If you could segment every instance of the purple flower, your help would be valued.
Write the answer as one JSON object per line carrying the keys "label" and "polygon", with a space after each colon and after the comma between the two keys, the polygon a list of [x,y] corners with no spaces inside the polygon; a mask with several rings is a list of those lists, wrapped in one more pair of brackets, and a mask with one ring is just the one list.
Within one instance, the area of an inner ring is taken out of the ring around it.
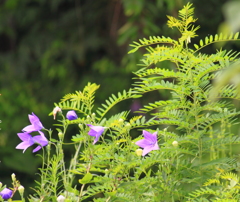
{"label": "purple flower", "polygon": [[8,189],[9,188],[4,188],[0,193],[0,194],[3,200],[4,199],[10,199],[12,196],[12,190]]}
{"label": "purple flower", "polygon": [[22,142],[16,146],[16,149],[23,149],[23,153],[24,153],[26,149],[34,144],[38,144],[38,145],[33,151],[33,153],[38,151],[44,146],[48,145],[48,141],[47,139],[41,131],[38,132],[42,135],[38,135],[33,137],[29,134],[24,132],[25,133],[19,133],[17,134],[19,137],[23,142]]}
{"label": "purple flower", "polygon": [[87,126],[89,126],[91,130],[88,132],[88,135],[96,137],[95,138],[93,144],[94,144],[98,141],[100,136],[101,136],[104,131],[104,127],[100,126],[94,126],[90,124],[87,124]]}
{"label": "purple flower", "polygon": [[69,120],[74,120],[78,118],[78,117],[75,111],[73,110],[69,111],[68,111],[66,115],[66,118]]}
{"label": "purple flower", "polygon": [[143,133],[144,139],[137,141],[135,144],[141,147],[142,149],[143,147],[143,151],[142,156],[144,156],[148,153],[153,150],[159,150],[159,148],[157,140],[157,132],[154,132],[152,135],[151,133],[144,130],[143,129]]}
{"label": "purple flower", "polygon": [[44,128],[38,117],[33,113],[31,114],[33,115],[29,115],[28,114],[31,125],[29,125],[23,128],[22,131],[25,132],[30,133],[35,131],[39,131]]}

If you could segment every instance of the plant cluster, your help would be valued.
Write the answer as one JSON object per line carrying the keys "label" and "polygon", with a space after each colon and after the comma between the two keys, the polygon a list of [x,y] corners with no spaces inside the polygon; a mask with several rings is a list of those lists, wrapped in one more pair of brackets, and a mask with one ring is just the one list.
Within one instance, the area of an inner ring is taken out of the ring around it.
{"label": "plant cluster", "polygon": [[[29,115],[31,125],[24,128],[18,135],[22,141],[16,148],[25,150],[34,144],[39,144],[33,152],[43,148],[42,163],[40,170],[40,177],[35,188],[36,194],[29,196],[29,201],[93,201],[97,202],[118,201],[180,201],[240,201],[239,193],[240,185],[238,173],[239,167],[238,154],[235,147],[240,145],[240,138],[232,130],[232,126],[236,124],[239,113],[232,104],[231,99],[240,99],[236,86],[232,83],[226,84],[220,88],[215,88],[214,83],[221,75],[228,66],[237,62],[239,53],[220,49],[216,53],[208,54],[200,52],[207,45],[218,42],[234,40],[238,40],[238,34],[208,36],[197,44],[191,45],[191,39],[197,36],[196,32],[200,27],[195,25],[194,10],[191,4],[187,4],[184,8],[179,11],[179,18],[168,16],[168,26],[179,30],[181,36],[177,39],[161,36],[154,36],[142,39],[132,44],[133,49],[128,53],[134,53],[140,48],[145,47],[147,53],[143,55],[139,70],[135,74],[134,82],[132,88],[111,96],[99,107],[94,106],[94,98],[99,85],[90,83],[81,91],[65,95],[59,103],[55,103],[55,108],[51,114],[59,123],[55,125],[58,136],[54,135],[51,130],[46,129],[35,114]],[[127,99],[139,99],[152,91],[156,93],[168,90],[171,94],[171,98],[166,100],[159,100],[145,105],[137,111],[138,115],[130,118],[129,111],[124,111],[109,117],[108,112],[117,104]],[[73,146],[75,151],[70,162],[64,162],[64,146]],[[71,134],[69,128],[78,128],[78,134]],[[72,137],[70,143],[65,141],[67,135]],[[38,132],[41,134],[33,136],[31,132]],[[43,131],[48,133],[47,139]]]}

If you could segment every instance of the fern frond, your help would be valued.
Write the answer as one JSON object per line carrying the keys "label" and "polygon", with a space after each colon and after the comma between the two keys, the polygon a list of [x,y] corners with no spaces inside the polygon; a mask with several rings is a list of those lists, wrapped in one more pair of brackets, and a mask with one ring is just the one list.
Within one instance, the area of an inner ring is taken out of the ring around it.
{"label": "fern frond", "polygon": [[214,184],[220,184],[220,180],[218,179],[208,179],[207,182],[204,183],[203,186],[208,186]]}
{"label": "fern frond", "polygon": [[191,202],[192,199],[200,198],[201,196],[208,195],[217,195],[216,191],[207,187],[205,188],[200,188],[199,190],[193,191],[195,192],[188,194],[191,196],[191,200],[187,201],[190,202]]}
{"label": "fern frond", "polygon": [[239,176],[236,174],[232,172],[226,172],[228,173],[224,173],[219,177],[222,179],[226,179],[230,181],[233,181],[231,180],[235,181],[234,186],[238,184],[239,182]]}
{"label": "fern frond", "polygon": [[162,61],[168,60],[174,63],[184,63],[185,59],[186,61],[187,56],[183,53],[179,51],[179,48],[171,48],[167,47],[169,48],[159,49],[161,48],[156,48],[156,50],[150,53],[144,55],[144,59],[140,60],[146,65],[149,66],[152,64],[156,64]]}
{"label": "fern frond", "polygon": [[[99,184],[101,183],[95,183],[95,185],[92,185],[88,186],[87,190],[86,191],[86,195],[85,195],[80,199],[87,199],[92,197],[96,195],[100,195],[106,192],[110,192],[112,189],[111,184],[103,183]],[[106,182],[109,181],[109,180],[110,179],[105,177]],[[98,179],[99,180],[100,180],[99,176]],[[102,176],[101,178],[103,178]]]}
{"label": "fern frond", "polygon": [[168,81],[165,81],[163,80],[159,82],[147,80],[145,82],[144,80],[141,82],[135,82],[135,84],[133,84],[137,87],[134,87],[134,91],[135,90],[141,94],[142,94],[153,91],[158,90],[166,89],[169,90],[176,91],[180,94],[187,94],[185,95],[191,94],[189,93],[187,88],[176,85]]}
{"label": "fern frond", "polygon": [[228,98],[240,100],[240,96],[237,90],[237,87],[234,85],[229,84],[229,85],[224,86],[223,88],[219,90],[219,95],[215,97],[218,98]]}
{"label": "fern frond", "polygon": [[94,96],[96,91],[99,87],[99,85],[88,83],[83,90],[84,91],[77,91],[74,93],[70,93],[66,95],[62,98],[60,103],[56,104],[63,110],[75,110],[85,115],[87,115],[92,112],[91,111],[93,107],[94,100]]}
{"label": "fern frond", "polygon": [[203,41],[202,38],[199,42],[199,46],[198,44],[194,44],[195,49],[195,53],[205,47],[211,44],[219,42],[230,41],[234,40],[235,41],[240,39],[238,39],[239,35],[239,32],[238,32],[234,34],[232,33],[228,35],[224,35],[221,33],[218,35],[217,33],[215,36],[211,35],[209,37],[205,37],[205,38]]}
{"label": "fern frond", "polygon": [[197,123],[199,124],[198,127],[202,129],[206,129],[213,125],[214,124],[221,121],[221,120],[228,119],[229,121],[229,123],[234,124],[232,123],[237,120],[236,119],[235,117],[240,114],[240,112],[230,111],[224,111],[223,113],[213,114],[209,116],[207,120],[202,119],[201,123]]}
{"label": "fern frond", "polygon": [[99,116],[101,116],[96,119],[100,120],[104,117],[109,110],[118,103],[124,100],[132,98],[137,98],[141,97],[141,95],[136,93],[137,92],[132,89],[129,89],[129,91],[124,90],[122,93],[118,92],[117,96],[113,94],[105,102],[105,104],[102,104],[102,107],[99,107],[96,111]]}
{"label": "fern frond", "polygon": [[139,78],[155,75],[157,75],[157,78],[161,79],[172,78],[184,78],[185,76],[185,74],[171,70],[159,68],[155,67],[154,69],[147,69],[146,71],[139,73],[135,73],[138,77]]}
{"label": "fern frond", "polygon": [[174,120],[175,119],[170,120],[166,119],[155,119],[157,120],[152,119],[148,121],[147,121],[144,126],[147,127],[155,125],[169,125],[178,126],[177,130],[178,129],[189,129],[191,127],[189,123],[178,119]]}
{"label": "fern frond", "polygon": [[139,42],[132,42],[134,43],[129,45],[134,48],[127,53],[132,53],[136,52],[139,48],[146,46],[162,43],[160,44],[169,44],[175,46],[179,45],[177,41],[170,38],[171,37],[167,37],[161,36],[163,37],[157,36],[150,36],[149,39],[143,38],[144,39],[139,39]]}
{"label": "fern frond", "polygon": [[139,109],[139,111],[134,112],[136,113],[147,113],[154,110],[158,109],[164,106],[173,105],[175,106],[176,102],[177,103],[179,102],[176,100],[168,100],[166,101],[157,101],[153,103],[149,103],[148,105],[144,105],[143,108]]}
{"label": "fern frond", "polygon": [[179,17],[183,20],[185,20],[194,15],[194,8],[192,8],[192,5],[194,4],[188,3],[182,8],[184,9],[179,10]]}

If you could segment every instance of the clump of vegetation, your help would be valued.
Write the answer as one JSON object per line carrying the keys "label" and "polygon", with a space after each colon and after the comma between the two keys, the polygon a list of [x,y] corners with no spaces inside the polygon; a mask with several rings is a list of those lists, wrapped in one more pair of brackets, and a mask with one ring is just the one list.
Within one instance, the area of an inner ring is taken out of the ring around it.
{"label": "clump of vegetation", "polygon": [[[227,83],[218,88],[213,84],[229,66],[238,62],[238,52],[228,51],[220,49],[213,54],[208,54],[201,52],[207,45],[214,43],[233,40],[238,40],[238,33],[227,35],[210,35],[196,44],[191,45],[191,39],[197,36],[196,31],[201,27],[195,26],[194,9],[191,4],[187,4],[179,13],[179,19],[168,15],[167,25],[171,28],[177,28],[181,36],[177,39],[161,36],[152,36],[148,39],[144,38],[130,45],[134,48],[128,53],[133,53],[144,47],[148,53],[143,54],[139,70],[134,73],[134,81],[131,89],[112,95],[99,107],[94,106],[95,92],[99,89],[99,85],[90,82],[83,90],[65,95],[59,103],[55,103],[55,107],[52,113],[60,123],[56,125],[57,137],[53,131],[45,129],[41,122],[34,114],[29,116],[31,125],[22,129],[23,135],[18,135],[23,142],[29,141],[24,137],[30,136],[31,143],[18,146],[18,149],[25,149],[37,142],[39,148],[43,148],[44,152],[42,156],[43,164],[40,170],[40,179],[34,189],[37,194],[30,196],[29,201],[105,201],[212,201],[239,201],[239,178],[236,173],[239,167],[238,154],[234,148],[240,144],[240,137],[232,131],[232,126],[238,123],[237,118],[240,113],[232,104],[231,99],[240,99],[236,85]],[[171,96],[166,100],[157,100],[146,104],[137,111],[138,115],[130,118],[128,110],[109,116],[108,112],[117,104],[128,99],[140,99],[152,91],[156,93],[169,91]],[[74,147],[75,151],[70,162],[64,162],[64,146]],[[69,132],[72,127],[78,128],[78,134],[73,134]],[[71,142],[65,142],[65,136],[72,136]],[[31,132],[39,132],[40,135],[32,136]]]}

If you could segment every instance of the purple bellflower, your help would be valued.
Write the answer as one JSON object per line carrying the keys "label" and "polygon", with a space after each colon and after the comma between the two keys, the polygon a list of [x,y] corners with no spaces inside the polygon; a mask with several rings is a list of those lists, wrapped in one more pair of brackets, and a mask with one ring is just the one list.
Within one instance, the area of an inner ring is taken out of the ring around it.
{"label": "purple bellflower", "polygon": [[13,191],[7,188],[4,188],[0,193],[0,194],[3,200],[4,199],[10,199],[12,196]]}
{"label": "purple bellflower", "polygon": [[152,135],[150,132],[143,130],[143,133],[144,139],[137,141],[135,144],[141,147],[142,149],[143,147],[143,151],[142,156],[144,156],[150,152],[150,151],[155,150],[159,150],[159,148],[157,140],[157,132],[154,132]]}
{"label": "purple bellflower", "polygon": [[90,132],[89,130],[88,135],[96,137],[95,138],[93,144],[94,144],[98,141],[100,136],[101,136],[104,131],[104,127],[100,126],[94,126],[90,124],[88,124],[86,125],[90,127]]}
{"label": "purple bellflower", "polygon": [[28,114],[31,125],[29,125],[23,128],[22,131],[25,132],[30,133],[35,131],[39,131],[44,128],[38,117],[33,113],[31,114],[33,115],[29,115]]}
{"label": "purple bellflower", "polygon": [[38,132],[42,135],[33,136],[33,137],[29,134],[25,132],[23,133],[19,133],[17,134],[18,136],[22,141],[21,143],[16,146],[16,149],[23,149],[23,154],[27,148],[35,144],[39,144],[38,145],[33,151],[33,153],[38,151],[44,146],[48,145],[48,141],[47,139],[41,131]]}
{"label": "purple bellflower", "polygon": [[69,120],[74,120],[78,118],[78,117],[75,111],[73,110],[69,111],[68,111],[66,115],[66,118]]}

